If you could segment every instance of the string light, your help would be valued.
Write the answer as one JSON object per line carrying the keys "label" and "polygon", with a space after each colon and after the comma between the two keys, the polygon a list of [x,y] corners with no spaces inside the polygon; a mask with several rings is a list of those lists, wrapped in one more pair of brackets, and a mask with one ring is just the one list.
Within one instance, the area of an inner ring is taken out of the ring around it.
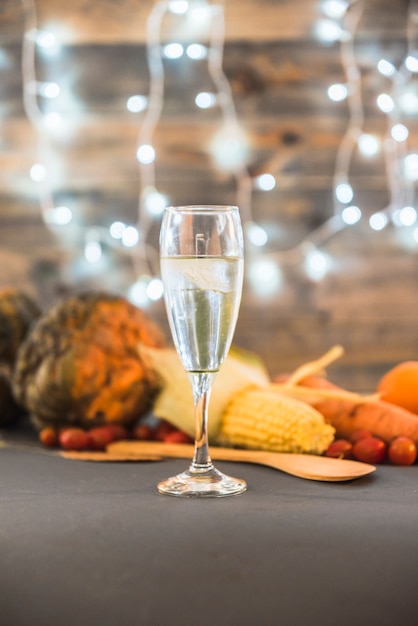
{"label": "string light", "polygon": [[[418,61],[411,42],[416,34],[412,23],[417,16],[411,8],[408,20],[408,53],[400,71],[384,57],[377,64],[376,71],[393,82],[393,91],[376,96],[376,107],[388,117],[388,133],[385,141],[363,130],[365,116],[361,95],[361,72],[356,62],[354,41],[365,1],[327,0],[321,4],[325,18],[317,21],[315,32],[324,45],[339,42],[346,83],[334,83],[327,88],[328,98],[337,103],[348,99],[349,121],[336,157],[333,185],[334,214],[290,249],[267,252],[268,231],[255,221],[252,208],[254,191],[266,193],[275,189],[278,180],[272,171],[250,176],[246,166],[249,150],[248,139],[237,119],[231,89],[222,68],[224,36],[224,0],[213,3],[181,0],[156,1],[147,19],[147,51],[150,74],[148,95],[134,94],[126,98],[126,109],[133,114],[145,112],[139,129],[136,153],[140,180],[137,224],[129,224],[116,220],[107,228],[97,227],[84,233],[84,259],[97,267],[103,259],[107,244],[130,256],[137,277],[129,291],[129,298],[142,305],[160,299],[163,285],[153,271],[159,253],[147,241],[154,222],[173,199],[160,192],[154,165],[159,158],[153,140],[163,107],[165,72],[174,68],[176,63],[207,61],[214,91],[200,91],[195,96],[195,106],[202,110],[218,107],[223,119],[219,129],[207,146],[217,167],[235,177],[237,203],[240,207],[248,245],[248,278],[253,290],[261,297],[270,297],[283,287],[282,266],[287,263],[301,263],[311,280],[321,280],[332,267],[332,259],[321,248],[344,228],[353,226],[363,219],[364,208],[357,205],[356,195],[350,179],[350,165],[356,150],[365,158],[372,158],[382,149],[385,154],[392,199],[388,206],[374,212],[368,220],[371,229],[377,231],[386,227],[391,220],[398,227],[410,228],[415,225],[417,217],[413,184],[418,178],[418,154],[406,146],[409,136],[408,124],[399,115],[416,113],[418,93],[408,90],[408,77],[418,71]],[[64,127],[60,110],[42,111],[38,104],[38,97],[52,100],[61,96],[62,88],[57,82],[37,82],[35,72],[35,54],[53,55],[61,51],[57,33],[38,29],[34,0],[23,0],[26,16],[22,66],[25,110],[38,132],[38,158],[31,168],[29,176],[39,187],[42,214],[46,225],[55,231],[75,222],[72,206],[55,206],[51,184],[53,169],[51,161],[50,138]],[[175,16],[180,29],[165,42],[161,41],[162,23],[167,11]],[[176,37],[188,33],[193,35],[192,39]],[[418,229],[414,228],[413,240],[418,241]]]}

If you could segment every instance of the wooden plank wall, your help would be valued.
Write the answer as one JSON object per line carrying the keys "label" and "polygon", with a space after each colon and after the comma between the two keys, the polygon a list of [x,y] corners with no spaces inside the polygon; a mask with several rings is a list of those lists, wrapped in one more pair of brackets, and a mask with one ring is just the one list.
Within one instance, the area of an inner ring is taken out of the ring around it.
{"label": "wooden plank wall", "polygon": [[[274,174],[277,184],[273,191],[252,193],[252,216],[270,232],[270,240],[262,256],[279,262],[283,286],[270,296],[260,296],[247,281],[235,342],[262,355],[272,373],[292,369],[305,360],[317,357],[335,343],[343,343],[347,355],[331,369],[331,378],[348,387],[363,390],[372,389],[382,372],[397,361],[418,357],[418,326],[417,249],[410,230],[391,228],[372,233],[366,220],[333,236],[323,247],[332,259],[331,271],[319,282],[307,276],[300,256],[285,253],[332,216],[334,163],[349,122],[348,102],[332,103],[326,95],[329,84],[345,81],[339,42],[324,44],[315,35],[319,19],[325,18],[320,0],[227,0],[225,4],[225,38],[223,66],[248,148],[245,164],[251,177],[266,172]],[[145,113],[131,114],[126,109],[126,98],[133,93],[148,94],[150,81],[146,52],[146,21],[154,4],[151,0],[122,0],[118,3],[95,0],[34,0],[39,28],[53,28],[60,33],[61,51],[56,57],[37,57],[37,79],[57,81],[63,90],[56,102],[42,100],[41,107],[60,106],[69,132],[51,141],[55,202],[71,205],[78,224],[108,226],[113,220],[136,221],[140,180],[135,154]],[[3,0],[0,6],[0,286],[15,284],[30,292],[46,307],[62,296],[79,288],[100,287],[124,292],[136,275],[129,259],[110,251],[110,260],[103,269],[86,275],[76,244],[80,235],[74,228],[54,234],[45,225],[41,216],[39,186],[27,176],[31,165],[39,159],[40,135],[27,118],[22,95],[22,42],[31,1]],[[223,121],[219,110],[196,111],[194,94],[211,86],[207,72],[175,61],[166,68],[164,108],[153,139],[158,155],[156,170],[159,184],[173,203],[236,203],[236,182],[233,176],[214,165],[207,148]],[[356,33],[355,58],[360,69],[366,131],[385,137],[388,119],[375,106],[377,94],[390,88],[390,81],[376,72],[376,62],[384,56],[399,67],[407,52],[408,0],[366,0]],[[352,176],[366,216],[389,203],[388,177],[383,159],[353,161]],[[417,114],[410,115],[409,149],[418,150]],[[162,302],[152,305],[148,312],[166,326]],[[158,235],[158,219],[149,232],[150,241],[155,245]],[[247,269],[260,253],[248,247]]]}

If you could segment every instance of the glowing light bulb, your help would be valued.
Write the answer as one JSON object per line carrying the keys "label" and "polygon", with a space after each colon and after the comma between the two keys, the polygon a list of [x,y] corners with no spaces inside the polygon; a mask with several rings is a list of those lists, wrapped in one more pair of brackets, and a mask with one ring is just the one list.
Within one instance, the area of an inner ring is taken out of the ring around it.
{"label": "glowing light bulb", "polygon": [[245,163],[247,152],[247,146],[244,137],[238,128],[225,129],[216,134],[211,143],[211,151],[214,159],[220,168],[228,171],[232,171],[241,166]]}
{"label": "glowing light bulb", "polygon": [[51,99],[55,98],[59,95],[61,91],[60,87],[57,83],[53,82],[49,82],[45,83],[41,83],[39,86],[39,92],[41,96]]}
{"label": "glowing light bulb", "polygon": [[318,250],[313,250],[306,255],[305,262],[305,270],[307,274],[311,279],[316,280],[321,280],[325,276],[328,271],[330,267],[330,261],[329,256]]}
{"label": "glowing light bulb", "polygon": [[395,124],[391,129],[391,135],[394,140],[398,142],[402,142],[406,140],[408,138],[409,134],[408,128],[404,125],[400,123],[399,124]]}
{"label": "glowing light bulb", "polygon": [[216,104],[217,100],[215,93],[205,92],[201,92],[196,95],[195,99],[195,103],[198,108],[205,109],[210,108]]}
{"label": "glowing light bulb", "polygon": [[417,218],[417,212],[415,208],[411,206],[405,206],[400,209],[398,214],[398,218],[400,225],[405,226],[412,226],[416,222]]}
{"label": "glowing light bulb", "polygon": [[328,96],[331,100],[337,102],[342,101],[347,98],[348,93],[348,89],[346,85],[338,83],[329,86],[327,92]]}
{"label": "glowing light bulb", "polygon": [[345,13],[349,4],[343,0],[326,0],[322,5],[322,10],[328,17],[337,19],[342,17]]}
{"label": "glowing light bulb", "polygon": [[400,109],[405,113],[415,115],[418,109],[418,96],[415,92],[411,91],[406,91],[401,94],[400,95],[398,100]]}
{"label": "glowing light bulb", "polygon": [[315,32],[318,39],[325,43],[331,43],[337,41],[341,38],[343,32],[340,25],[335,22],[331,20],[319,20],[316,25]]}
{"label": "glowing light bulb", "polygon": [[102,248],[100,242],[96,241],[88,241],[85,246],[84,251],[84,256],[86,260],[90,263],[97,263],[102,257]]}
{"label": "glowing light bulb", "polygon": [[147,144],[142,144],[138,149],[136,155],[139,162],[143,164],[148,164],[152,163],[155,159],[155,150],[151,145]]}
{"label": "glowing light bulb", "polygon": [[138,306],[145,306],[149,303],[149,299],[147,293],[148,277],[141,277],[129,288],[128,293],[128,299],[134,304]]}
{"label": "glowing light bulb", "polygon": [[146,194],[145,205],[147,210],[149,214],[156,216],[161,215],[168,204],[167,197],[155,190],[150,192]]}
{"label": "glowing light bulb", "polygon": [[418,180],[418,154],[412,153],[405,157],[404,162],[404,174],[407,179],[413,181]]}
{"label": "glowing light bulb", "polygon": [[125,230],[126,226],[127,225],[120,221],[116,221],[111,224],[109,228],[109,232],[112,238],[119,240],[122,238],[124,230]]}
{"label": "glowing light bulb", "polygon": [[166,58],[171,59],[173,60],[178,59],[183,55],[184,50],[183,46],[179,43],[172,43],[165,45],[163,49],[163,53]]}
{"label": "glowing light bulb", "polygon": [[54,48],[57,42],[56,37],[54,33],[47,31],[41,30],[37,32],[35,40],[37,45],[41,48],[45,49],[49,49]]}
{"label": "glowing light bulb", "polygon": [[254,245],[258,247],[262,247],[267,243],[268,239],[266,231],[260,226],[254,222],[248,222],[245,227],[246,234],[250,242]]}
{"label": "glowing light bulb", "polygon": [[57,112],[50,112],[45,115],[43,120],[45,127],[51,130],[58,129],[63,123],[63,118],[61,114]]}
{"label": "glowing light bulb", "polygon": [[378,107],[381,111],[385,113],[389,113],[393,111],[395,107],[394,102],[392,98],[389,94],[381,93],[377,98],[376,102]]}
{"label": "glowing light bulb", "polygon": [[187,56],[191,59],[196,60],[201,60],[207,58],[208,52],[207,47],[201,44],[195,43],[188,45],[186,52]]}
{"label": "glowing light bulb", "polygon": [[255,179],[255,184],[257,188],[263,191],[269,191],[275,188],[276,184],[276,180],[274,176],[272,174],[266,173],[259,176]]}
{"label": "glowing light bulb", "polygon": [[60,206],[48,209],[44,214],[44,218],[47,223],[60,226],[64,226],[69,224],[72,220],[73,216],[71,209],[66,206]]}
{"label": "glowing light bulb", "polygon": [[169,11],[175,14],[181,15],[186,13],[189,7],[189,4],[187,0],[171,0],[169,3]]}
{"label": "glowing light bulb", "polygon": [[370,157],[376,155],[379,150],[380,146],[380,142],[375,136],[365,133],[359,136],[358,145],[359,149],[363,156]]}
{"label": "glowing light bulb", "polygon": [[146,294],[149,299],[153,301],[157,301],[162,297],[164,290],[162,280],[155,278],[150,280],[146,288]]}
{"label": "glowing light bulb", "polygon": [[261,296],[268,296],[272,295],[280,289],[282,282],[281,273],[277,264],[269,259],[258,259],[251,263],[248,270],[248,277],[254,292]]}
{"label": "glowing light bulb", "polygon": [[385,59],[380,59],[377,65],[377,67],[378,71],[384,76],[388,77],[392,76],[395,72],[396,70],[394,65],[389,61]]}
{"label": "glowing light bulb", "polygon": [[336,199],[342,203],[346,204],[350,203],[354,196],[352,188],[348,183],[342,183],[337,186],[335,191]]}
{"label": "glowing light bulb", "polygon": [[415,55],[408,55],[405,61],[405,65],[408,70],[414,73],[418,72],[418,57]]}
{"label": "glowing light bulb", "polygon": [[352,225],[357,223],[361,218],[362,214],[360,208],[354,205],[346,207],[342,210],[341,215],[342,220],[348,225]]}
{"label": "glowing light bulb", "polygon": [[123,245],[127,247],[133,247],[138,243],[139,239],[139,233],[137,229],[133,226],[127,226],[122,233],[121,240]]}
{"label": "glowing light bulb", "polygon": [[377,212],[370,216],[369,220],[369,224],[372,229],[376,231],[379,231],[385,228],[388,223],[388,220],[387,215],[381,212]]}
{"label": "glowing light bulb", "polygon": [[46,169],[44,165],[39,163],[35,163],[30,169],[30,178],[35,182],[42,182],[46,177]]}
{"label": "glowing light bulb", "polygon": [[135,113],[140,112],[146,109],[148,102],[146,97],[142,95],[133,95],[128,98],[126,105],[127,109],[131,112]]}

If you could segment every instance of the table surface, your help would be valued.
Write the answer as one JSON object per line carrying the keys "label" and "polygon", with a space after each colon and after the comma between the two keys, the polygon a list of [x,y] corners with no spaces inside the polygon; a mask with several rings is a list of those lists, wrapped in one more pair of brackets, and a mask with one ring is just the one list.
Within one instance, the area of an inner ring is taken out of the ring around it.
{"label": "table surface", "polygon": [[302,480],[262,466],[217,462],[218,468],[246,480],[250,489],[244,495],[217,499],[187,499],[158,495],[155,483],[186,468],[187,462],[180,460],[153,462],[93,463],[63,459],[27,439],[12,437],[13,445],[0,448],[0,609],[2,626],[169,626],[236,626],[417,626],[418,617],[418,466],[403,468],[383,465],[371,476],[347,483],[330,483]]}

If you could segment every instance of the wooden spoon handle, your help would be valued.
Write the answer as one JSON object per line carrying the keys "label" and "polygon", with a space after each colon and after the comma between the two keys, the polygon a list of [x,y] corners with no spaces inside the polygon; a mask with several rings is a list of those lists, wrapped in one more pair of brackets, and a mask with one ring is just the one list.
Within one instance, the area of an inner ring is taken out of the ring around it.
{"label": "wooden spoon handle", "polygon": [[[307,454],[295,454],[225,448],[214,446],[210,449],[210,454],[213,460],[249,462],[268,466],[298,477],[311,480],[332,481],[343,481],[352,480],[371,473],[377,469],[373,466],[355,461],[335,459]],[[155,454],[165,457],[184,458],[193,459],[194,446],[190,444],[173,444],[161,442],[119,441],[109,445],[107,449],[109,452],[129,455],[144,454]]]}

